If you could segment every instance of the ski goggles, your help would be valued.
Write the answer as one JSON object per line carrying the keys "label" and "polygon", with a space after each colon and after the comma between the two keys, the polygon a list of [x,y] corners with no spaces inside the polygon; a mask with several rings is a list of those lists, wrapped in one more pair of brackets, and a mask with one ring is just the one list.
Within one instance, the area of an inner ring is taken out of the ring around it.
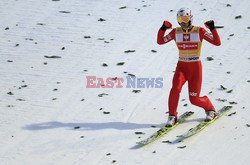
{"label": "ski goggles", "polygon": [[181,16],[177,17],[178,24],[179,23],[183,23],[181,22],[188,23],[190,21],[190,17],[188,16]]}

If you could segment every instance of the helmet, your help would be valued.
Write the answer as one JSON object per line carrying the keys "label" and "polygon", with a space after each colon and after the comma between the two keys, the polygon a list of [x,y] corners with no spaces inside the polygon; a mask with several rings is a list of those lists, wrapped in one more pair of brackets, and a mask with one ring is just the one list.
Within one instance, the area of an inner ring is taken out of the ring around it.
{"label": "helmet", "polygon": [[177,13],[177,20],[179,24],[183,23],[181,22],[190,23],[191,26],[193,20],[193,16],[190,9],[185,7],[181,8],[180,8]]}

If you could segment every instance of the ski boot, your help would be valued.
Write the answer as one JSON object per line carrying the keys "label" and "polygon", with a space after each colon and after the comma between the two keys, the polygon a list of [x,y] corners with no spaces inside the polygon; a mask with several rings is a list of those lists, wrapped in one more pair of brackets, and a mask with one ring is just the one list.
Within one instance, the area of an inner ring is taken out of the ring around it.
{"label": "ski boot", "polygon": [[171,116],[171,114],[168,118],[168,120],[166,124],[166,127],[171,127],[176,124],[177,120],[178,119],[174,116]]}
{"label": "ski boot", "polygon": [[210,110],[205,112],[206,113],[206,117],[204,121],[207,122],[211,121],[212,120],[217,116],[215,111],[214,110]]}

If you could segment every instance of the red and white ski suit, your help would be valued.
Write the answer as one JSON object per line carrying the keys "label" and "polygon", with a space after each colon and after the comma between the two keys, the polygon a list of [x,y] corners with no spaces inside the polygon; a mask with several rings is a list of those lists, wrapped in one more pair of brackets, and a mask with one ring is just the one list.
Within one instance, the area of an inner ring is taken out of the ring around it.
{"label": "red and white ski suit", "polygon": [[184,32],[181,27],[174,28],[170,33],[165,36],[164,37],[165,31],[160,28],[158,32],[157,43],[161,45],[167,43],[172,40],[175,40],[177,47],[179,51],[179,59],[173,79],[172,86],[169,96],[168,104],[169,108],[169,115],[177,116],[177,108],[180,94],[182,87],[186,81],[188,82],[189,98],[191,103],[197,106],[202,107],[205,111],[212,110],[216,110],[207,96],[200,97],[201,86],[202,82],[202,65],[200,60],[200,56],[202,41],[204,39],[210,43],[217,46],[221,44],[220,38],[218,34],[216,29],[212,30],[212,34],[207,32],[204,28],[197,26],[193,26],[192,29],[187,32]]}

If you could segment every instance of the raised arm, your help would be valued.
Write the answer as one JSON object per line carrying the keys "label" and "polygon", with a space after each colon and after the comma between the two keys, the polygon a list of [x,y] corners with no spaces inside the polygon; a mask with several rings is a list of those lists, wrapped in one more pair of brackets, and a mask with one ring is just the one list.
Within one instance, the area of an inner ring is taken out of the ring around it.
{"label": "raised arm", "polygon": [[166,21],[164,21],[162,27],[159,29],[157,37],[157,43],[160,45],[164,44],[174,39],[175,39],[175,29],[172,30],[168,35],[164,36],[165,33],[167,29],[168,29],[172,28],[172,24],[170,22]]}
{"label": "raised arm", "polygon": [[210,29],[211,33],[208,33],[204,28],[200,28],[200,36],[201,40],[204,39],[210,43],[216,46],[220,46],[221,45],[221,41],[217,31],[215,27],[214,26],[214,21],[210,20],[212,21],[209,21],[205,22],[205,25]]}

